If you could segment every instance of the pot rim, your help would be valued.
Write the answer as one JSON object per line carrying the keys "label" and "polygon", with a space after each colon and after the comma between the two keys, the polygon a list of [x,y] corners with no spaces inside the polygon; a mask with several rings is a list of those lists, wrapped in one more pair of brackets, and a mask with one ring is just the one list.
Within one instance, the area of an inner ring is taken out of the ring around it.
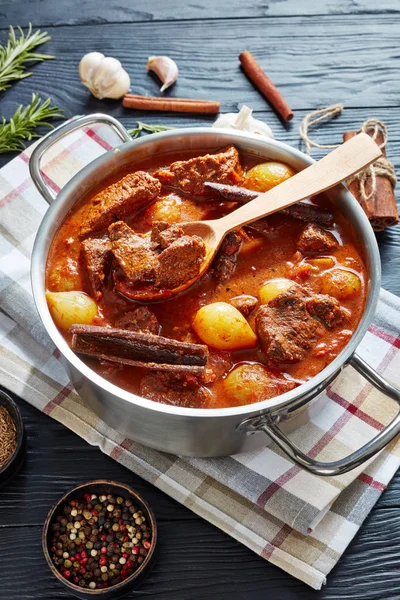
{"label": "pot rim", "polygon": [[381,280],[381,270],[379,252],[375,236],[368,219],[358,202],[342,183],[337,187],[341,193],[341,200],[348,205],[355,220],[363,230],[365,241],[364,251],[369,262],[369,288],[364,312],[354,334],[339,355],[319,373],[298,387],[275,398],[245,405],[223,408],[187,408],[157,403],[127,391],[108,381],[91,369],[72,351],[52,320],[47,305],[43,280],[45,266],[48,253],[45,249],[45,240],[50,236],[54,238],[53,217],[75,187],[83,183],[92,171],[108,163],[116,152],[121,156],[132,149],[148,145],[158,140],[166,140],[180,136],[216,136],[227,139],[232,144],[235,137],[243,143],[247,139],[265,147],[265,157],[272,158],[268,153],[275,148],[287,154],[288,161],[295,159],[307,167],[316,161],[292,146],[274,139],[262,138],[258,135],[226,129],[206,127],[192,127],[162,132],[127,142],[105,153],[87,165],[69,180],[47,211],[39,227],[33,247],[31,263],[31,282],[34,300],[42,322],[48,334],[65,359],[85,377],[97,386],[123,400],[155,412],[187,417],[223,418],[229,416],[243,417],[249,414],[276,412],[299,402],[301,398],[310,396],[314,390],[319,390],[324,387],[324,382],[331,381],[335,373],[345,366],[363,338],[374,316],[378,300]]}

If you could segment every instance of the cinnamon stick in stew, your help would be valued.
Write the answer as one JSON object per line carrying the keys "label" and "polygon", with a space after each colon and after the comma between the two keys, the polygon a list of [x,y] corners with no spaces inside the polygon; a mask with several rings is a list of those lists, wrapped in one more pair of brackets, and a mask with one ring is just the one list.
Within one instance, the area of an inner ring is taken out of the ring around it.
{"label": "cinnamon stick in stew", "polygon": [[[359,182],[355,179],[348,186],[349,190],[358,201],[366,214],[370,222],[372,227],[376,232],[383,231],[386,227],[396,225],[399,221],[399,216],[394,189],[389,179],[384,176],[376,175],[376,193],[369,199],[365,201],[361,198]],[[348,131],[343,133],[343,140],[347,141],[359,133],[355,131]],[[379,145],[383,144],[384,138],[382,133],[379,129],[377,135],[375,142]],[[371,191],[371,180],[369,179],[366,185],[366,192],[368,196]],[[366,129],[366,133],[372,137],[374,132],[374,128]],[[383,158],[386,157],[386,148],[382,147]]]}
{"label": "cinnamon stick in stew", "polygon": [[79,354],[129,365],[157,369],[166,370],[171,366],[174,371],[203,372],[208,358],[208,350],[206,345],[186,343],[156,335],[135,332],[122,329],[77,324],[70,327],[69,331],[72,335],[72,349]]}
{"label": "cinnamon stick in stew", "polygon": [[[326,210],[305,202],[301,202],[283,209],[278,212],[281,214],[285,214],[299,220],[307,222],[313,222],[323,227],[328,227],[332,225],[333,221],[333,214]],[[225,199],[231,202],[237,202],[243,204],[248,202],[254,199],[262,193],[237,186],[233,186],[211,182],[206,182],[204,187],[217,191]]]}
{"label": "cinnamon stick in stew", "polygon": [[128,94],[123,97],[123,107],[140,110],[157,111],[213,114],[219,113],[220,103],[215,101],[196,99],[177,98],[167,97],[152,97]]}
{"label": "cinnamon stick in stew", "polygon": [[243,69],[247,76],[261,93],[271,104],[284,120],[288,121],[293,118],[293,112],[277,88],[268,77],[262,69],[254,57],[248,50],[239,54],[239,59],[242,65]]}

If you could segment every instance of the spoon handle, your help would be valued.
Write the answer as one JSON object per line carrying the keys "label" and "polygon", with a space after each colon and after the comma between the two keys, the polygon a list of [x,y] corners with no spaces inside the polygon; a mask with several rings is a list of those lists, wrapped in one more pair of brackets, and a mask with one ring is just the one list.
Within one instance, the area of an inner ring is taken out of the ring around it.
{"label": "spoon handle", "polygon": [[[232,212],[218,221],[218,230],[222,233],[227,233],[238,227],[252,222],[326,190],[341,182],[376,160],[382,155],[380,148],[366,133],[360,133],[334,150],[317,162],[303,170],[274,188],[260,195],[255,199]],[[212,224],[217,226],[217,220]]]}

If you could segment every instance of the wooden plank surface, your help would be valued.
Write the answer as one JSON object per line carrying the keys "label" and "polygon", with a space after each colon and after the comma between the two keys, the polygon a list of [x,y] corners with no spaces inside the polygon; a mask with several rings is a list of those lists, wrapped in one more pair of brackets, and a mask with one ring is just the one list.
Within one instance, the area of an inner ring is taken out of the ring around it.
{"label": "wooden plank surface", "polygon": [[[103,106],[112,114],[121,114],[120,102],[97,102],[79,82],[78,65],[82,56],[89,51],[100,51],[121,60],[131,77],[132,91],[137,94],[154,95],[159,93],[159,81],[145,70],[148,55],[166,54],[176,60],[180,68],[180,78],[166,95],[220,100],[223,113],[237,108],[238,104],[245,103],[257,110],[265,110],[266,102],[241,71],[238,54],[247,49],[252,51],[272,80],[280,89],[293,109],[308,109],[340,102],[349,107],[398,107],[400,92],[400,56],[398,49],[400,34],[398,19],[377,15],[372,18],[368,15],[335,16],[194,21],[181,21],[146,23],[126,23],[106,25],[47,28],[52,40],[44,46],[46,51],[56,56],[58,60],[46,62],[35,67],[34,75],[18,84],[26,102],[33,90],[44,96],[51,95],[59,106],[65,107],[69,115],[96,110]],[[4,95],[2,112],[7,115],[11,114],[14,89]]]}
{"label": "wooden plank surface", "polygon": [[[124,111],[119,102],[95,100],[78,80],[77,66],[82,54],[95,49],[119,58],[131,75],[134,93],[158,94],[158,81],[144,71],[148,54],[168,54],[177,60],[182,74],[169,95],[220,99],[224,113],[246,103],[256,110],[256,116],[270,123],[277,139],[299,146],[298,126],[307,111],[340,101],[347,107],[341,116],[313,133],[320,143],[340,142],[343,130],[358,128],[367,117],[378,117],[387,123],[390,135],[388,155],[400,169],[399,76],[399,0],[327,0],[323,2],[282,0],[219,3],[209,0],[183,4],[180,0],[148,0],[144,3],[121,0],[117,4],[106,0],[63,1],[45,0],[4,0],[0,4],[0,40],[5,40],[8,23],[46,27],[54,39],[43,48],[57,56],[57,60],[32,67],[34,75],[1,95],[0,114],[10,117],[18,104],[28,102],[33,91],[49,96],[71,116],[98,111],[115,115],[128,127],[134,127],[135,119],[177,126],[211,125],[213,118]],[[40,550],[41,525],[52,503],[69,487],[94,477],[111,477],[131,484],[150,501],[159,523],[161,556],[152,576],[139,591],[130,593],[129,598],[144,596],[161,600],[263,600],[269,598],[284,600],[400,600],[400,526],[398,520],[400,505],[400,475],[397,475],[330,576],[326,588],[317,593],[259,557],[106,456],[45,415],[19,401],[28,432],[28,458],[20,475],[0,493],[0,600],[54,600],[70,597],[50,574]],[[241,50],[251,49],[295,110],[294,121],[284,126],[240,71],[237,56]],[[383,286],[400,296],[400,226],[377,235],[383,264]],[[12,157],[0,154],[0,167]]]}
{"label": "wooden plank surface", "polygon": [[326,0],[319,2],[308,0],[271,0],[267,2],[234,0],[219,2],[212,0],[202,0],[184,3],[180,0],[149,0],[141,3],[130,0],[119,0],[118,4],[105,0],[80,2],[78,10],[76,0],[65,0],[58,2],[51,0],[30,0],[26,3],[19,0],[7,0],[1,3],[0,26],[4,26],[2,22],[24,25],[31,21],[38,26],[89,24],[124,22],[140,22],[162,20],[218,19],[222,17],[235,19],[246,17],[258,18],[268,16],[289,16],[302,15],[380,13],[395,14],[400,12],[399,0],[383,0],[379,3],[374,0],[341,0]]}

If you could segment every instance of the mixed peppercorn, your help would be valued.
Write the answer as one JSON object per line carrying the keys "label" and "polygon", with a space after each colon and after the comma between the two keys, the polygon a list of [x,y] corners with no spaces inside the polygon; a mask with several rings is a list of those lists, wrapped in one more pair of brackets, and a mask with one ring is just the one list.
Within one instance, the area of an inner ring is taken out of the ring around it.
{"label": "mixed peppercorn", "polygon": [[68,581],[82,588],[95,589],[110,587],[124,581],[138,569],[145,559],[151,547],[152,541],[152,530],[148,519],[144,513],[132,500],[110,494],[96,495],[87,493],[80,499],[70,500],[62,509],[51,526],[50,548],[52,560],[59,571]]}

